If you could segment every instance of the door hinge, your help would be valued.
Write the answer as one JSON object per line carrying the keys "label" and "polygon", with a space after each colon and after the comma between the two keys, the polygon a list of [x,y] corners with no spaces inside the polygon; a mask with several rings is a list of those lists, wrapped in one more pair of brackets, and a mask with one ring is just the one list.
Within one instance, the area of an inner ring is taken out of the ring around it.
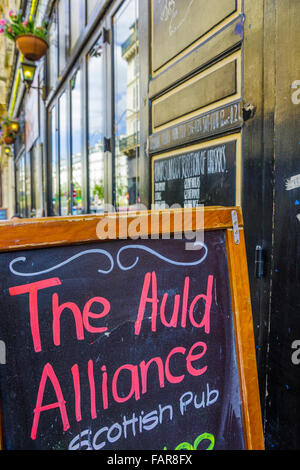
{"label": "door hinge", "polygon": [[234,237],[234,241],[237,246],[240,242],[239,231],[238,218],[237,213],[234,209],[231,214],[232,216],[233,231]]}
{"label": "door hinge", "polygon": [[262,278],[264,273],[264,262],[263,249],[261,245],[257,245],[255,251],[255,277],[258,279]]}
{"label": "door hinge", "polygon": [[243,106],[243,120],[246,121],[253,118],[255,116],[256,110],[256,106],[252,104],[248,103]]}

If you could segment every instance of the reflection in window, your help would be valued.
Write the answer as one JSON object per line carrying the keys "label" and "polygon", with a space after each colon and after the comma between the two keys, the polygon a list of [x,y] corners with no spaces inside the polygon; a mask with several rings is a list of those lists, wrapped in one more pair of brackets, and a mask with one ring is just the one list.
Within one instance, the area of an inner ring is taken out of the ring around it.
{"label": "reflection in window", "polygon": [[89,18],[99,0],[87,0],[87,17]]}
{"label": "reflection in window", "polygon": [[115,107],[114,124],[115,146],[115,177],[116,205],[121,209],[129,209],[139,201],[138,179],[139,134],[139,89],[138,85],[139,77],[138,50],[139,50],[138,37],[138,0],[126,0],[114,18],[114,30],[113,28],[114,46],[115,90],[114,89]]}
{"label": "reflection in window", "polygon": [[48,60],[49,82],[49,90],[51,90],[55,85],[57,78],[58,72],[57,74],[58,64],[58,39],[57,18],[57,14],[55,10],[51,18],[51,23],[49,29],[49,45]]}
{"label": "reflection in window", "polygon": [[26,153],[25,174],[25,178],[26,198],[26,216],[29,217],[31,216],[31,166],[31,158],[30,151]]}
{"label": "reflection in window", "polygon": [[72,193],[71,197],[72,203],[72,214],[79,214],[83,213],[82,196],[82,184],[83,180],[82,165],[82,153],[83,149],[82,142],[83,137],[82,118],[82,95],[81,72],[79,68],[71,80],[71,124],[72,146]]}
{"label": "reflection in window", "polygon": [[103,213],[104,195],[104,130],[105,122],[104,118],[105,114],[105,99],[103,91],[104,87],[103,79],[104,75],[104,70],[102,44],[101,37],[92,48],[87,57],[87,69],[88,109],[88,156],[89,178],[89,212],[94,213]]}
{"label": "reflection in window", "polygon": [[52,215],[59,215],[59,191],[58,170],[58,160],[57,143],[56,120],[56,109],[54,106],[51,111],[51,173],[52,195]]}
{"label": "reflection in window", "polygon": [[71,51],[72,51],[80,35],[81,30],[82,26],[82,19],[84,15],[83,4],[83,0],[76,0],[76,8],[73,12],[71,9],[70,16],[70,47]]}
{"label": "reflection in window", "polygon": [[26,217],[26,203],[25,170],[25,154],[22,154],[17,163],[16,168],[16,172],[17,194],[17,200],[18,212],[21,217]]}
{"label": "reflection in window", "polygon": [[33,195],[32,204],[32,215],[38,217],[42,217],[43,213],[43,197],[42,188],[43,178],[42,171],[43,167],[42,162],[42,153],[40,145],[35,145],[32,149],[32,186],[33,192],[32,197]]}
{"label": "reflection in window", "polygon": [[67,39],[68,33],[67,14],[67,10],[68,0],[59,0],[58,7],[58,13],[59,17],[58,21],[59,27],[59,71],[62,71],[66,63],[66,57]]}
{"label": "reflection in window", "polygon": [[68,138],[67,117],[68,115],[66,94],[65,91],[59,100],[59,129],[60,157],[59,161],[60,165],[60,203],[61,215],[64,216],[68,215]]}

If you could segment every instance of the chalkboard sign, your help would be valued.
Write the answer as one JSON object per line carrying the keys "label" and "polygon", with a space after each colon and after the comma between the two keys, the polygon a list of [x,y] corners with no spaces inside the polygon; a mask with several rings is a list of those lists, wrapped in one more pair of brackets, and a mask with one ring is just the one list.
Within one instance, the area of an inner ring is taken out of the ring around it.
{"label": "chalkboard sign", "polygon": [[0,208],[0,220],[7,220],[7,209],[5,208]]}
{"label": "chalkboard sign", "polygon": [[236,164],[237,140],[226,140],[214,145],[212,144],[200,147],[190,151],[177,152],[167,156],[162,155],[153,158],[153,202],[156,208],[161,208],[170,207],[174,204],[179,204],[183,207],[196,207],[198,204],[231,206],[236,204]]}
{"label": "chalkboard sign", "polygon": [[[241,213],[239,209],[209,208],[204,212],[205,234],[199,250],[186,250],[187,239],[178,237],[175,220],[179,212],[171,211],[171,232],[169,240],[158,236],[132,240],[124,236],[124,216],[112,215],[118,226],[116,239],[98,240],[96,234],[97,223],[104,217],[55,218],[11,225],[11,233],[0,224],[1,240],[0,268],[2,276],[0,330],[0,339],[6,346],[6,361],[0,365],[0,382],[3,444],[6,449],[78,449],[113,450],[246,449],[263,447],[252,324]],[[240,229],[234,240],[231,211],[236,210]],[[196,210],[190,210],[190,230],[195,230]],[[165,212],[159,211],[160,222],[157,236],[165,231],[161,222]],[[142,213],[145,220],[150,220],[151,212]],[[134,218],[132,214],[126,221],[127,227]],[[57,233],[64,233],[64,239],[58,239]]]}

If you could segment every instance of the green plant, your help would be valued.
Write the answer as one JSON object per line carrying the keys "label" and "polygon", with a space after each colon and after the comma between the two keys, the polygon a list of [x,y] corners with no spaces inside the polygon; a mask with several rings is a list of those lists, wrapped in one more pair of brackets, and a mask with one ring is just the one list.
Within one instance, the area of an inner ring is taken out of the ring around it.
{"label": "green plant", "polygon": [[4,137],[3,138],[7,137],[15,139],[17,135],[17,132],[11,128],[11,124],[14,122],[16,122],[19,120],[15,119],[12,120],[8,117],[3,117],[0,123],[0,137]]}
{"label": "green plant", "polygon": [[16,133],[12,131],[7,131],[3,133],[4,132],[0,131],[0,136],[7,137],[15,139],[16,137]]}
{"label": "green plant", "polygon": [[93,190],[93,196],[98,195],[98,196],[100,200],[104,199],[104,188],[102,184],[95,184]]}
{"label": "green plant", "polygon": [[12,9],[9,13],[9,19],[4,18],[0,19],[0,33],[4,33],[8,38],[14,41],[19,36],[25,34],[31,34],[47,41],[48,37],[48,22],[44,21],[41,26],[36,26],[34,19],[30,18],[28,19],[24,19],[21,14],[16,14]]}
{"label": "green plant", "polygon": [[11,117],[3,117],[0,123],[0,125],[3,129],[3,127],[7,127],[12,126],[10,125],[14,122],[17,122],[18,120],[17,118],[11,119],[9,118]]}
{"label": "green plant", "polygon": [[4,118],[3,118],[0,125],[2,126],[0,127],[6,126],[10,126],[11,122],[10,118],[6,117]]}

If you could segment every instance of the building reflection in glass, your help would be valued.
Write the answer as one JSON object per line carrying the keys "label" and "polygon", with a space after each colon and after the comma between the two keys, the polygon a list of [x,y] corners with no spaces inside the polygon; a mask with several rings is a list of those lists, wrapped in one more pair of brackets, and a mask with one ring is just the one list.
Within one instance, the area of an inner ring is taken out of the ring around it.
{"label": "building reflection in glass", "polygon": [[104,198],[104,148],[105,116],[104,77],[104,68],[102,46],[102,38],[99,38],[89,53],[87,59],[87,78],[88,100],[88,165],[89,183],[88,187],[89,197],[89,212],[94,213],[99,213],[103,212]]}
{"label": "building reflection in glass", "polygon": [[73,76],[71,80],[71,126],[72,160],[72,192],[71,196],[72,206],[72,214],[77,215],[83,213],[82,189],[83,185],[83,144],[82,121],[82,90],[81,71],[79,68]]}
{"label": "building reflection in glass", "polygon": [[113,35],[114,41],[114,78],[115,88],[114,92],[115,108],[114,128],[115,158],[115,192],[116,206],[121,210],[127,210],[133,208],[134,205],[139,202],[139,173],[138,169],[139,157],[139,51],[138,28],[138,0],[128,0],[122,6],[115,16],[114,21]]}

